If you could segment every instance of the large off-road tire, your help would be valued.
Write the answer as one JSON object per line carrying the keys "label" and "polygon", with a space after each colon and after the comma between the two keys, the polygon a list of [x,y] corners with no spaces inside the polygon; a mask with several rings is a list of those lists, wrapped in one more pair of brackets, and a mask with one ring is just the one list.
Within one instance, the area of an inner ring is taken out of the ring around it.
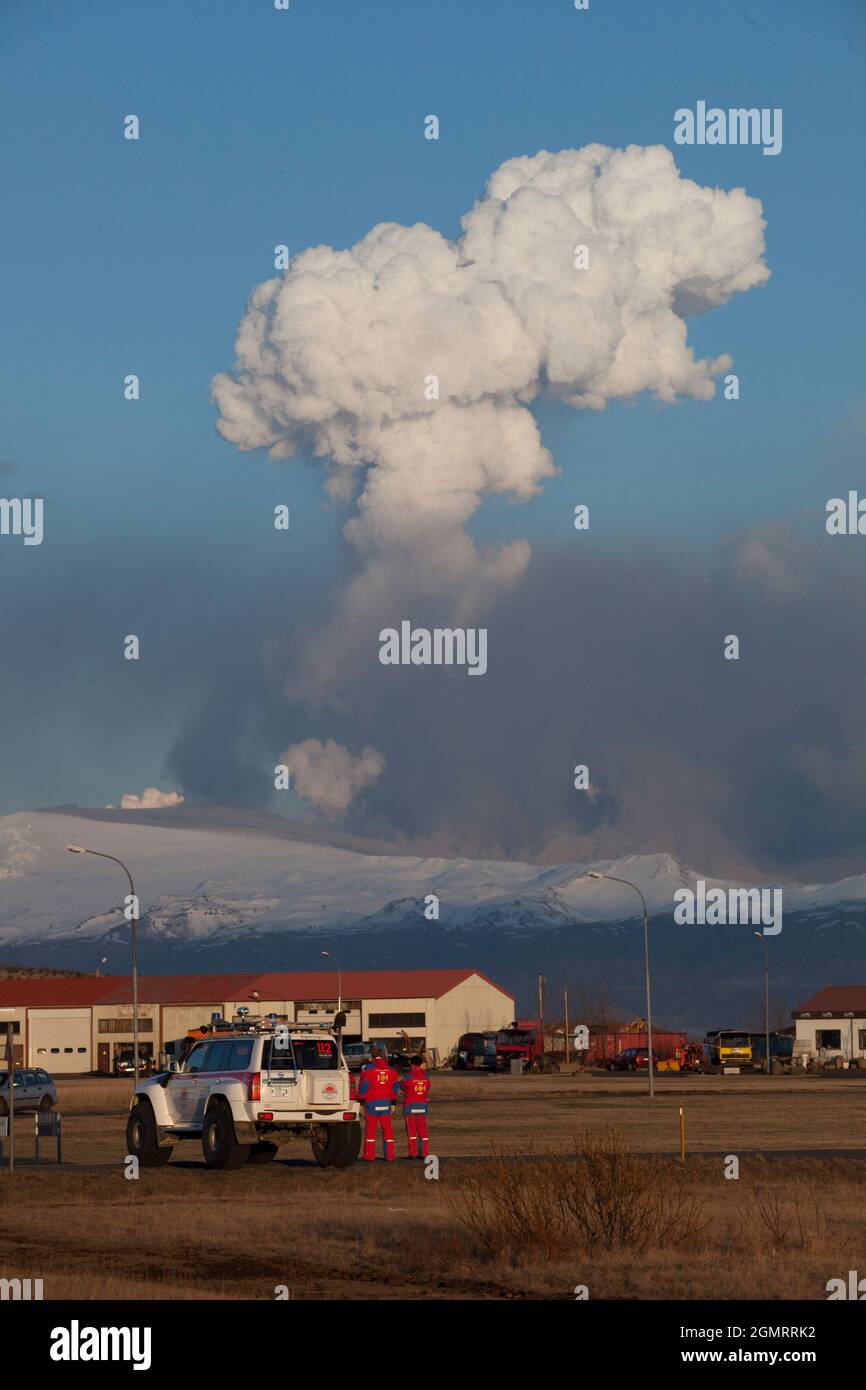
{"label": "large off-road tire", "polygon": [[229,1170],[237,1169],[245,1165],[248,1160],[251,1146],[242,1145],[238,1142],[230,1109],[225,1102],[219,1101],[212,1105],[205,1115],[201,1135],[201,1141],[204,1158],[208,1168]]}
{"label": "large off-road tire", "polygon": [[[318,1166],[344,1168],[351,1166],[356,1160],[360,1151],[361,1137],[361,1126],[357,1121],[331,1123],[321,1127],[318,1134],[312,1141],[312,1150]],[[326,1131],[322,1138],[322,1130]]]}
{"label": "large off-road tire", "polygon": [[262,1141],[250,1146],[247,1162],[251,1164],[259,1164],[266,1163],[274,1159],[278,1151],[278,1145],[268,1141]]}
{"label": "large off-road tire", "polygon": [[148,1101],[143,1100],[138,1102],[130,1112],[126,1129],[127,1153],[137,1158],[141,1167],[160,1167],[168,1162],[172,1153],[172,1147],[158,1145],[158,1129],[152,1107]]}

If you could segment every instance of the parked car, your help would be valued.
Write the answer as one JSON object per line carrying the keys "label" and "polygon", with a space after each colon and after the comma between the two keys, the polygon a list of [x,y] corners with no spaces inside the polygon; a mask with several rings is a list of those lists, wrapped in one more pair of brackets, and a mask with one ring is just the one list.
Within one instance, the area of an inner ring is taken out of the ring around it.
{"label": "parked car", "polygon": [[196,1042],[178,1070],[136,1082],[127,1127],[127,1153],[138,1158],[142,1167],[158,1167],[169,1160],[175,1142],[198,1138],[208,1168],[232,1169],[273,1159],[281,1142],[296,1137],[308,1137],[317,1164],[343,1169],[356,1161],[360,1148],[359,1106],[351,1093],[352,1077],[340,1052],[338,1034],[329,1026],[278,1023],[241,1019],[234,1032],[219,1031]]}
{"label": "parked car", "polygon": [[[615,1058],[608,1060],[605,1067],[609,1071],[632,1071],[648,1067],[649,1054],[648,1047],[631,1047],[623,1049]],[[655,1049],[653,1049],[653,1063],[655,1068],[660,1060]]]}
{"label": "parked car", "polygon": [[[40,1110],[44,1112],[50,1111],[56,1103],[57,1097],[55,1082],[49,1074],[40,1068],[28,1069],[16,1069],[13,1074],[13,1105],[16,1112]],[[8,1082],[7,1073],[0,1074],[0,1115],[4,1116],[8,1115]]]}
{"label": "parked car", "polygon": [[460,1036],[451,1063],[453,1070],[460,1070],[480,1068],[496,1069],[496,1032],[471,1032]]}
{"label": "parked car", "polygon": [[[358,1072],[372,1059],[374,1046],[382,1047],[384,1045],[371,1042],[346,1043],[343,1047],[343,1054],[347,1065],[352,1072]],[[397,1069],[408,1068],[409,1062],[408,1057],[400,1053],[391,1052],[385,1047],[388,1062]]]}
{"label": "parked car", "polygon": [[[120,1051],[116,1056],[114,1062],[114,1076],[133,1075],[135,1070],[134,1059],[134,1050]],[[149,1055],[139,1053],[139,1075],[146,1075],[152,1073],[154,1069],[153,1060]]]}
{"label": "parked car", "polygon": [[372,1059],[372,1044],[368,1042],[357,1042],[343,1045],[343,1054],[347,1065],[351,1072],[360,1071],[367,1062]]}

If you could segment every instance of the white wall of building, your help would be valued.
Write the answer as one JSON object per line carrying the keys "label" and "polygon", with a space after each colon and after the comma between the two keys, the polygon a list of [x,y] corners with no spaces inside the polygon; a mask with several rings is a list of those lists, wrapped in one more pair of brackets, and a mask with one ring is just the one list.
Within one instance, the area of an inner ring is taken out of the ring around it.
{"label": "white wall of building", "polygon": [[[833,1018],[814,1016],[808,1019],[799,1018],[795,1022],[797,1043],[802,1044],[810,1054],[818,1054],[822,1047],[829,1052],[839,1054],[848,1060],[866,1058],[866,1017]],[[839,1034],[838,1047],[834,1039],[828,1043],[827,1035]]]}

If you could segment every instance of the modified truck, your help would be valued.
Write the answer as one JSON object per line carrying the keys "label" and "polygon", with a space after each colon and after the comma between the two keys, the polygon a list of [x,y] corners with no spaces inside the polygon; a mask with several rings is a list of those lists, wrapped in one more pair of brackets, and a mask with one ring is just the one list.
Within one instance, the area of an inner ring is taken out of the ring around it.
{"label": "modified truck", "polygon": [[273,1159],[282,1143],[296,1137],[309,1137],[316,1162],[323,1167],[347,1168],[356,1160],[360,1147],[359,1107],[340,1043],[339,1014],[333,1025],[290,1024],[273,1018],[255,1019],[239,1014],[228,1031],[224,1025],[196,1041],[177,1070],[162,1072],[135,1085],[127,1126],[127,1151],[145,1168],[166,1164],[177,1141],[199,1139],[208,1168],[232,1169]]}

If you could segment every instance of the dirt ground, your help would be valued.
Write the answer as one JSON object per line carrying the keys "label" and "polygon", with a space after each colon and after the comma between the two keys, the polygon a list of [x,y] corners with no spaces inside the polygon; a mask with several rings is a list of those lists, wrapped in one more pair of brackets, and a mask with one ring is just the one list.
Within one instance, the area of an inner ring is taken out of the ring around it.
{"label": "dirt ground", "polygon": [[[647,1098],[645,1076],[496,1077],[434,1074],[430,1150],[441,1160],[438,1180],[427,1180],[421,1163],[360,1164],[341,1172],[316,1168],[305,1140],[282,1148],[275,1163],[225,1174],[205,1170],[197,1143],[179,1144],[168,1167],[125,1178],[125,1108],[132,1086],[127,1080],[75,1079],[59,1083],[64,1165],[33,1167],[33,1116],[17,1117],[15,1173],[0,1169],[0,1278],[43,1278],[45,1298],[278,1298],[567,1299],[583,1283],[594,1297],[826,1298],[826,1282],[866,1263],[866,1131],[866,1077],[658,1077],[656,1100]],[[575,1134],[613,1132],[637,1153],[660,1156],[656,1184],[678,1202],[695,1201],[701,1233],[686,1246],[663,1242],[640,1253],[626,1248],[541,1252],[533,1236],[498,1250],[483,1247],[466,1223],[461,1205],[469,1174],[482,1172],[494,1149],[508,1155],[574,1151]],[[688,1160],[679,1163],[679,1106],[684,1110]],[[725,1155],[741,1156],[739,1180],[725,1178]],[[756,1152],[810,1151],[806,1157],[768,1159]],[[398,1154],[405,1152],[398,1121]]]}

